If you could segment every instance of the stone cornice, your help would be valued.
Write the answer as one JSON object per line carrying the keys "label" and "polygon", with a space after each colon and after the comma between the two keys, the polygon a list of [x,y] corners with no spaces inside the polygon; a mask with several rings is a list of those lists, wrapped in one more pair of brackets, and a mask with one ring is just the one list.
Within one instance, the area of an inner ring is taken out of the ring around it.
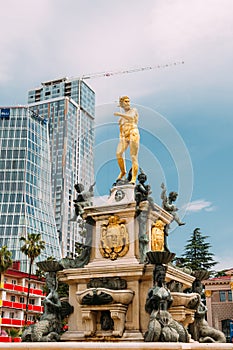
{"label": "stone cornice", "polygon": [[230,277],[229,279],[223,280],[220,279],[212,280],[211,279],[202,281],[202,283],[204,286],[217,285],[229,285],[230,283]]}
{"label": "stone cornice", "polygon": [[92,278],[111,277],[120,277],[125,278],[126,276],[128,280],[132,278],[135,280],[135,275],[139,280],[142,276],[144,271],[144,265],[142,264],[132,265],[134,264],[119,264],[116,266],[113,262],[113,264],[94,266],[89,267],[87,266],[83,268],[66,269],[58,272],[58,277],[60,281],[73,281],[74,283],[78,280],[88,281]]}

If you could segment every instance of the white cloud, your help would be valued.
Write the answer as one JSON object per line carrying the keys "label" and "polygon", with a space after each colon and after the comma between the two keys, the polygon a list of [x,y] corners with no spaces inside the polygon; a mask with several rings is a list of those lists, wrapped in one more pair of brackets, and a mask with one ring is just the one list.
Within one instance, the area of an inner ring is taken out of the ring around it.
{"label": "white cloud", "polygon": [[[101,0],[97,2],[76,0],[33,0],[9,0],[1,6],[1,26],[8,29],[0,34],[1,55],[0,60],[0,87],[4,87],[1,97],[4,104],[4,94],[10,103],[9,99],[16,100],[28,90],[38,85],[42,81],[56,78],[60,76],[81,76],[85,74],[121,70],[129,70],[133,68],[161,65],[183,60],[185,64],[181,66],[138,73],[116,75],[110,78],[93,79],[88,82],[96,92],[97,104],[112,102],[121,94],[130,94],[132,101],[143,96],[152,95],[156,96],[158,92],[165,91],[168,97],[170,91],[175,92],[176,100],[183,99],[188,100],[193,94],[192,88],[207,91],[213,80],[218,84],[226,88],[226,78],[230,77],[228,70],[233,58],[232,39],[233,27],[232,16],[233,2],[229,0],[204,0],[178,0],[156,1],[124,0],[113,1]],[[6,82],[11,85],[7,91]],[[12,85],[15,90],[13,99]],[[160,100],[160,104],[167,103]]]}
{"label": "white cloud", "polygon": [[207,201],[203,199],[199,199],[191,202],[184,206],[183,209],[187,211],[188,212],[198,212],[204,210],[208,212],[215,211],[216,209],[216,207],[212,205],[212,202]]}
{"label": "white cloud", "polygon": [[205,208],[205,211],[210,212],[216,211],[217,209],[217,207],[215,206],[212,206]]}
{"label": "white cloud", "polygon": [[218,264],[213,268],[218,271],[219,271],[227,269],[233,268],[233,259],[231,254],[228,255],[224,254],[221,257],[217,256],[214,257],[214,260],[217,261],[218,261]]}

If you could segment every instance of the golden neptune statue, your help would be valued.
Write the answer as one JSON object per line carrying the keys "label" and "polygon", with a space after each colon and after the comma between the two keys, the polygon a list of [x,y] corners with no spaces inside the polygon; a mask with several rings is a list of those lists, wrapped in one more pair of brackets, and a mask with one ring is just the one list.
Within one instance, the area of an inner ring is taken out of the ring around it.
{"label": "golden neptune statue", "polygon": [[126,170],[125,161],[123,157],[123,154],[129,146],[130,150],[130,154],[132,162],[132,177],[129,183],[135,184],[137,176],[138,168],[138,157],[139,143],[140,137],[137,125],[138,123],[138,113],[136,108],[131,108],[130,104],[130,100],[128,96],[124,96],[119,98],[119,106],[123,109],[123,113],[119,112],[114,113],[114,115],[120,117],[119,122],[119,127],[120,131],[119,142],[117,149],[116,155],[118,163],[120,169],[120,173],[117,180],[124,179],[126,174]]}

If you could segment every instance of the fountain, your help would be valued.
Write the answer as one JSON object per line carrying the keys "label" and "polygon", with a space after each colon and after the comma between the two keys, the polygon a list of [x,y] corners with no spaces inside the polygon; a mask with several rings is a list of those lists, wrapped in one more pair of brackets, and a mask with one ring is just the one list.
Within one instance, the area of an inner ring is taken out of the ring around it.
{"label": "fountain", "polygon": [[[67,283],[69,287],[69,304],[72,308],[68,320],[68,330],[59,337],[60,342],[50,349],[77,348],[84,349],[94,349],[97,345],[103,349],[135,349],[206,349],[205,343],[200,345],[199,341],[215,342],[215,349],[226,348],[223,343],[218,348],[217,342],[224,342],[225,338],[221,332],[210,329],[204,320],[205,313],[201,313],[202,303],[198,288],[200,279],[206,274],[202,271],[189,273],[175,267],[170,263],[175,254],[169,250],[167,241],[170,223],[175,220],[180,227],[186,224],[179,220],[174,202],[178,194],[172,191],[167,197],[165,185],[162,183],[162,207],[151,199],[151,187],[146,184],[147,176],[140,167],[138,176],[137,156],[139,141],[139,135],[137,127],[137,111],[130,108],[128,96],[125,96],[119,101],[125,113],[115,113],[120,119],[120,140],[117,151],[117,159],[121,173],[111,188],[109,197],[100,205],[94,205],[90,196],[82,193],[84,187],[77,183],[78,195],[74,201],[75,209],[74,221],[79,218],[86,233],[86,239],[79,257],[72,259],[61,259],[52,270],[56,270],[59,281]],[[126,170],[122,154],[128,146],[131,147],[132,167],[126,179]],[[47,265],[42,262],[41,265],[46,271]],[[92,193],[94,184],[87,193]],[[186,293],[188,289],[192,292]]]}

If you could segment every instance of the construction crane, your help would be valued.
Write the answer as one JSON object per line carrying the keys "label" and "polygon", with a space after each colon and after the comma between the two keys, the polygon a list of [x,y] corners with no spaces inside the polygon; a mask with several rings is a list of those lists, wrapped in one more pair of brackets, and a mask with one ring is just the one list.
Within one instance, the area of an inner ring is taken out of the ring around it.
{"label": "construction crane", "polygon": [[[157,69],[165,68],[173,66],[178,66],[176,65],[184,64],[184,61],[177,61],[179,62],[175,62],[162,65],[150,66],[135,68],[126,70],[122,70],[105,72],[94,73],[90,74],[84,75],[80,78],[77,79],[84,80],[93,79],[103,77],[110,77],[114,75],[126,74],[131,73],[137,72],[150,70]],[[76,79],[78,78],[69,78],[72,80]]]}

